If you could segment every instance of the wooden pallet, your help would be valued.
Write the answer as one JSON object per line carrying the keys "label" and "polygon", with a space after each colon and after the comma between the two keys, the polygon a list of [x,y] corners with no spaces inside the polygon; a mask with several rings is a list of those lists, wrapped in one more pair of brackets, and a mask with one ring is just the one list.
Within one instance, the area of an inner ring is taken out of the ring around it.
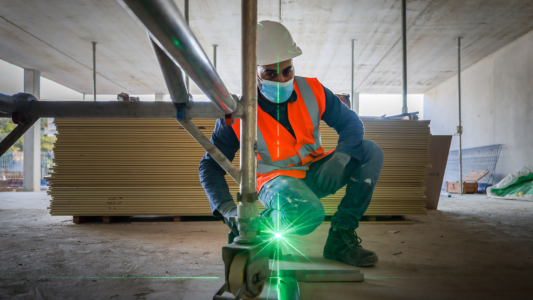
{"label": "wooden pallet", "polygon": [[[207,216],[155,216],[157,217],[151,216],[150,217],[142,216],[73,216],[73,223],[77,224],[88,223],[101,223],[105,224],[118,223],[127,223],[139,225],[146,224],[169,224],[179,222],[215,221],[219,221],[222,219],[217,217]],[[367,224],[400,225],[398,224],[407,225],[414,224],[415,222],[406,218],[405,216],[363,216],[359,224]],[[331,217],[326,217],[325,223],[329,223],[331,221]]]}
{"label": "wooden pallet", "polygon": [[[99,223],[108,224],[120,222],[127,222],[130,217],[124,216],[73,216],[73,223],[75,224],[90,223]],[[174,222],[178,222],[182,221],[180,216],[176,216],[171,219]],[[168,223],[171,220],[167,220]]]}
{"label": "wooden pallet", "polygon": [[360,219],[360,224],[386,225],[411,225],[415,223],[415,221],[407,219],[405,216],[363,216],[361,220]]}

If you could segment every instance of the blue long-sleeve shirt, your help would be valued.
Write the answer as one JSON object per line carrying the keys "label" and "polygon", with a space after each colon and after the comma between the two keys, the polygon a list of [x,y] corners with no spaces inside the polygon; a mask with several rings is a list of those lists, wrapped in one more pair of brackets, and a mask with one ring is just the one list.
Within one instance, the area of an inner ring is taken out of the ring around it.
{"label": "blue long-sleeve shirt", "polygon": [[[336,151],[347,154],[354,158],[360,160],[361,151],[360,146],[363,139],[364,131],[363,124],[357,114],[344,105],[329,89],[323,87],[325,92],[326,106],[322,119],[327,125],[335,129],[339,135],[338,145]],[[199,166],[199,172],[200,180],[210,202],[211,208],[215,216],[221,216],[216,209],[223,203],[227,201],[233,201],[233,197],[230,193],[228,185],[224,177],[226,173],[224,169],[207,153],[202,159]],[[210,141],[232,162],[236,153],[240,147],[240,143],[232,127],[225,125],[224,120],[218,119]],[[258,104],[262,110],[269,114],[290,132],[293,136],[295,135],[289,120],[287,109],[287,103],[296,101],[297,97],[296,92],[293,92],[289,100],[280,104],[273,103],[258,96]]]}

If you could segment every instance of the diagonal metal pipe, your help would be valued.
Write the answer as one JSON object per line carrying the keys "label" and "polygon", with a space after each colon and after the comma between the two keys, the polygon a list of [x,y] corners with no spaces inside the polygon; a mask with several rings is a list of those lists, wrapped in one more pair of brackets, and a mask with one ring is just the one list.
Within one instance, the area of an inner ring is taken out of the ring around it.
{"label": "diagonal metal pipe", "polygon": [[[172,100],[177,106],[186,104],[190,106],[193,102],[188,102],[189,96],[181,70],[154,41],[150,39],[151,41],[154,52],[157,58]],[[177,120],[182,126],[217,162],[237,183],[240,183],[240,172],[231,162],[200,130],[196,125],[189,120],[188,111],[187,109],[185,115]]]}
{"label": "diagonal metal pipe", "polygon": [[171,0],[116,0],[133,16],[139,20],[146,28],[155,42],[164,50],[164,52],[180,66],[214,104],[225,114],[232,114],[237,108],[237,102],[228,91],[183,17],[180,12],[175,2]]}
{"label": "diagonal metal pipe", "polygon": [[180,124],[209,154],[230,176],[237,184],[240,184],[240,172],[222,152],[203,134],[197,126],[188,119],[184,118],[185,119],[176,119]]}
{"label": "diagonal metal pipe", "polygon": [[167,86],[172,102],[179,104],[186,104],[189,100],[189,95],[183,76],[181,69],[177,66],[159,46],[154,42],[152,38],[149,38],[153,49],[155,54],[157,58]]}
{"label": "diagonal metal pipe", "polygon": [[15,142],[17,142],[24,134],[28,130],[40,119],[38,118],[31,118],[27,124],[20,124],[15,127],[0,143],[0,156],[1,156],[7,152],[11,146],[13,146]]}

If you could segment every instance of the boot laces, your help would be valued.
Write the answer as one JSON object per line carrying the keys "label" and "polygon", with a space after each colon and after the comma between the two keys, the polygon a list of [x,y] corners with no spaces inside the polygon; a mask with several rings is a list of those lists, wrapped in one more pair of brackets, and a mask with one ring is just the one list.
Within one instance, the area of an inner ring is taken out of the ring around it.
{"label": "boot laces", "polygon": [[348,235],[351,243],[355,244],[357,247],[361,247],[362,239],[357,235],[356,231],[349,231],[349,233]]}

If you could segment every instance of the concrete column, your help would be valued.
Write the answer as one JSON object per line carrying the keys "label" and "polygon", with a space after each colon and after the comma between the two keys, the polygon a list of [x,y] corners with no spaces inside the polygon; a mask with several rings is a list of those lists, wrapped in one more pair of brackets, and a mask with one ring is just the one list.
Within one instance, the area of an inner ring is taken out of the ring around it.
{"label": "concrete column", "polygon": [[[24,134],[23,139],[24,144],[23,149],[24,162],[23,163],[23,190],[33,192],[40,191],[41,175],[41,132],[40,119]],[[24,92],[34,95],[39,101],[40,97],[40,71],[31,69],[24,69]]]}
{"label": "concrete column", "polygon": [[155,93],[155,101],[163,101],[164,97],[164,93]]}
{"label": "concrete column", "polygon": [[352,110],[355,111],[359,116],[359,93],[355,93],[354,91],[352,98],[353,96],[352,103]]}

